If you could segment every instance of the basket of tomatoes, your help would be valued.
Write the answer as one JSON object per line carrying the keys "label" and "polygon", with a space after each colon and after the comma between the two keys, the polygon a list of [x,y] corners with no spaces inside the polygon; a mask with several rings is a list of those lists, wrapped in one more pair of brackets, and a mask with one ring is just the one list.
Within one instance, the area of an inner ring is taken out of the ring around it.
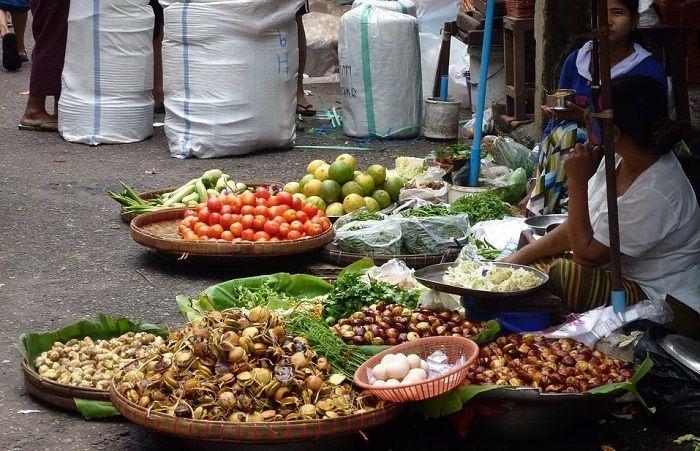
{"label": "basket of tomatoes", "polygon": [[329,218],[313,204],[302,204],[301,200],[285,192],[274,194],[264,187],[259,187],[253,192],[247,191],[241,194],[213,195],[195,208],[177,208],[140,215],[131,222],[131,237],[141,245],[166,252],[208,256],[241,257],[292,255],[316,250],[333,240],[334,232]]}

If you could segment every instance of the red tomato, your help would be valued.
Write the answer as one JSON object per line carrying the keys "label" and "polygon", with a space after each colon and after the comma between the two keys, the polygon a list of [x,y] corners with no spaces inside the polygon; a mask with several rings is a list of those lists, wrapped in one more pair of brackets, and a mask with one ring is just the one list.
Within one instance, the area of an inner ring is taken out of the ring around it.
{"label": "red tomato", "polygon": [[227,204],[223,204],[221,209],[220,212],[223,215],[229,213],[227,214],[231,214],[233,212],[233,208],[231,205]]}
{"label": "red tomato", "polygon": [[289,223],[290,223],[296,219],[296,211],[292,209],[288,209],[282,213],[283,218]]}
{"label": "red tomato", "polygon": [[184,211],[184,216],[182,217],[186,218],[189,217],[197,215],[195,214],[197,213],[193,210],[189,209]]}
{"label": "red tomato", "polygon": [[245,215],[249,215],[247,214],[253,215],[255,207],[251,205],[243,205],[241,209],[240,214]]}
{"label": "red tomato", "polygon": [[231,200],[232,212],[236,213],[240,213],[241,209],[243,205],[240,198],[231,194],[231,195],[227,196],[231,198]]}
{"label": "red tomato", "polygon": [[188,240],[197,240],[198,238],[198,237],[195,233],[190,231],[183,235],[183,239]]}
{"label": "red tomato", "polygon": [[297,220],[295,220],[290,223],[290,225],[292,230],[294,231],[298,231],[300,234],[304,232],[304,224]]}
{"label": "red tomato", "polygon": [[224,231],[224,229],[221,224],[215,224],[210,226],[208,236],[211,238],[215,238],[217,239],[221,237],[221,235]]}
{"label": "red tomato", "polygon": [[263,205],[263,207],[266,203],[266,199],[262,198],[256,198],[256,204],[254,204],[258,206]]}
{"label": "red tomato", "polygon": [[232,206],[233,204],[233,197],[230,195],[226,195],[222,194],[218,196],[222,203],[222,206],[227,206],[225,205]]}
{"label": "red tomato", "polygon": [[253,241],[268,241],[270,238],[269,234],[263,231],[259,231],[255,233],[253,237]]}
{"label": "red tomato", "polygon": [[204,236],[200,236],[199,235],[198,240],[203,241],[208,241],[209,239],[210,238],[206,235],[202,235]]}
{"label": "red tomato", "polygon": [[200,229],[195,231],[195,232],[200,238],[204,236],[207,236],[208,238],[210,228],[208,225],[204,224],[203,224],[198,228]]}
{"label": "red tomato", "polygon": [[227,231],[234,222],[233,216],[229,213],[226,213],[221,215],[220,225]]}
{"label": "red tomato", "polygon": [[198,217],[199,221],[206,223],[208,223],[210,214],[209,210],[205,205],[198,213]]}
{"label": "red tomato", "polygon": [[321,225],[322,225],[323,232],[324,231],[328,230],[331,226],[331,222],[329,218],[327,217],[323,217],[322,220],[323,221]]}
{"label": "red tomato", "polygon": [[300,198],[298,197],[293,197],[293,201],[291,205],[295,210],[300,210],[303,208],[303,204]]}
{"label": "red tomato", "polygon": [[263,205],[259,205],[254,208],[254,212],[253,214],[257,216],[257,215],[261,215],[267,217],[268,215],[268,207],[267,207]]}
{"label": "red tomato", "polygon": [[264,228],[263,230],[270,236],[274,236],[278,234],[280,225],[276,222],[269,220],[264,224]]}
{"label": "red tomato", "polygon": [[270,193],[266,188],[262,187],[258,187],[255,191],[255,197],[258,198],[269,199],[270,197]]}
{"label": "red tomato", "polygon": [[291,206],[287,204],[280,204],[279,206],[281,207],[283,211],[284,211],[291,208]]}
{"label": "red tomato", "polygon": [[252,229],[253,227],[254,219],[255,219],[253,215],[251,214],[247,214],[242,217],[241,223],[244,229]]}
{"label": "red tomato", "polygon": [[288,234],[291,230],[291,227],[287,222],[280,224],[277,236],[282,239],[286,239]]}
{"label": "red tomato", "polygon": [[220,238],[226,241],[232,241],[234,237],[233,233],[228,230],[224,230],[226,231],[223,231]]}
{"label": "red tomato", "polygon": [[292,195],[284,191],[283,191],[277,194],[277,196],[278,204],[282,205],[284,204],[288,205],[292,205],[293,201],[293,199]]}
{"label": "red tomato", "polygon": [[285,224],[287,223],[286,219],[283,218],[285,217],[280,216],[276,216],[271,220],[273,221],[281,225],[281,224]]}
{"label": "red tomato", "polygon": [[206,206],[206,203],[199,203],[195,208],[195,212],[198,213],[199,213],[200,210]]}
{"label": "red tomato", "polygon": [[235,237],[232,241],[234,243],[238,243],[242,241],[243,241],[242,238],[239,237]]}
{"label": "red tomato", "polygon": [[247,191],[242,194],[239,197],[241,201],[242,205],[250,205],[252,206],[256,205],[256,198],[254,194],[248,191]]}
{"label": "red tomato", "polygon": [[281,240],[278,237],[274,236],[269,239],[270,242],[278,242]]}
{"label": "red tomato", "polygon": [[254,218],[253,227],[256,231],[260,231],[264,229],[264,226],[267,221],[266,217],[262,215],[256,215]]}
{"label": "red tomato", "polygon": [[209,221],[208,222],[210,226],[216,224],[220,224],[221,220],[221,214],[217,212],[212,212],[209,217]]}
{"label": "red tomato", "polygon": [[243,230],[241,234],[241,238],[246,241],[253,241],[253,238],[256,232],[252,229],[246,228],[248,229]]}
{"label": "red tomato", "polygon": [[277,197],[278,196],[271,196],[270,198],[266,200],[266,206],[269,207],[277,206],[280,203]]}
{"label": "red tomato", "polygon": [[229,230],[233,235],[235,237],[240,237],[243,230],[243,225],[239,222],[235,222],[230,226]]}
{"label": "red tomato", "polygon": [[241,222],[242,218],[242,215],[240,214],[232,214],[232,218],[234,223],[239,222]]}
{"label": "red tomato", "polygon": [[179,224],[178,229],[179,234],[183,237],[186,232],[186,231],[190,230],[188,226],[184,224]]}
{"label": "red tomato", "polygon": [[218,212],[221,210],[222,204],[221,200],[215,195],[210,195],[207,200],[207,207],[210,211],[214,212]]}
{"label": "red tomato", "polygon": [[306,203],[302,208],[302,210],[306,213],[308,217],[312,217],[316,215],[318,211],[318,207],[315,204],[311,203]]}
{"label": "red tomato", "polygon": [[305,223],[309,220],[309,216],[303,211],[297,211],[296,214],[296,219],[301,222],[304,223]]}
{"label": "red tomato", "polygon": [[305,232],[310,236],[314,236],[318,235],[322,233],[322,225],[311,222],[307,222],[305,225]]}
{"label": "red tomato", "polygon": [[206,225],[208,225],[202,222],[197,222],[192,228],[192,230],[198,235],[200,235],[199,229],[200,231],[201,227]]}
{"label": "red tomato", "polygon": [[268,218],[272,219],[277,216],[281,216],[282,214],[285,210],[280,206],[273,206],[268,209]]}
{"label": "red tomato", "polygon": [[319,209],[316,215],[314,216],[318,216],[325,217],[327,216],[325,212],[324,211]]}
{"label": "red tomato", "polygon": [[296,230],[292,230],[288,233],[287,238],[287,239],[292,240],[298,239],[302,236],[301,232],[300,232]]}

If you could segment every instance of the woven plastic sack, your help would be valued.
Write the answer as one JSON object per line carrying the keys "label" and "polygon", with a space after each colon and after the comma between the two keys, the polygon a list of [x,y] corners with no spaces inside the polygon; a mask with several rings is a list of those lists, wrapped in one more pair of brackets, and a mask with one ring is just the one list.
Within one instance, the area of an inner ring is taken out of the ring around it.
{"label": "woven plastic sack", "polygon": [[365,4],[369,4],[384,9],[410,15],[416,17],[416,4],[410,0],[388,0],[390,1],[382,0],[355,0],[352,4],[352,8],[356,8]]}
{"label": "woven plastic sack", "polygon": [[400,255],[402,247],[402,229],[400,224],[395,220],[391,219],[387,219],[382,221],[358,221],[350,223],[336,229],[336,233],[334,242],[341,251],[353,253],[375,255]]}

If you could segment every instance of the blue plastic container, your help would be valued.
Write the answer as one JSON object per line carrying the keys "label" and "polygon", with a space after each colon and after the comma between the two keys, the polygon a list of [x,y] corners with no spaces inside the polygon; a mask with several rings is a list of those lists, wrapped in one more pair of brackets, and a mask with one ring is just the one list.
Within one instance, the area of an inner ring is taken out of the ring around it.
{"label": "blue plastic container", "polygon": [[543,330],[551,326],[551,316],[549,313],[535,312],[496,312],[477,309],[474,300],[471,298],[461,297],[462,305],[467,309],[467,317],[473,320],[486,321],[491,319],[495,319],[499,322],[503,334],[539,331]]}

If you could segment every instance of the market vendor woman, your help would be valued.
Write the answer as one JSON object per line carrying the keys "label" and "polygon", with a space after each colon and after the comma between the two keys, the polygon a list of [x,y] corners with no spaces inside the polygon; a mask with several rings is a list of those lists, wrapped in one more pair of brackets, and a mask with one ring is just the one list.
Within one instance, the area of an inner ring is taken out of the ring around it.
{"label": "market vendor woman", "polygon": [[[565,171],[563,167],[563,158],[577,142],[584,142],[588,139],[584,125],[584,110],[592,107],[591,79],[591,68],[592,40],[581,48],[570,54],[563,65],[558,86],[559,89],[572,89],[576,91],[576,102],[567,104],[570,111],[559,111],[546,107],[542,107],[545,115],[550,118],[544,133],[535,170],[534,184],[530,194],[521,204],[521,208],[534,215],[558,213],[565,207],[568,198]],[[666,92],[667,88],[667,78],[663,67],[642,46],[635,42],[639,17],[639,0],[608,0],[609,33],[611,74],[613,79],[625,74],[634,75],[642,75],[654,79]],[[599,142],[593,137],[593,142]]]}
{"label": "market vendor woman", "polygon": [[[678,137],[677,129],[667,115],[667,97],[664,88],[654,79],[638,76],[623,76],[612,81],[612,96],[614,115],[614,143],[616,154],[616,175],[620,233],[621,267],[625,292],[628,305],[647,299],[667,300],[673,309],[676,321],[698,321],[700,309],[700,210],[693,190],[671,148]],[[554,260],[548,270],[552,289],[569,311],[582,312],[610,303],[611,275],[606,269],[610,257],[608,219],[604,160],[595,170],[596,152],[590,145],[577,144],[564,161],[569,187],[569,217],[561,226],[506,258],[505,262],[525,264],[573,251],[573,259],[563,258]],[[692,325],[685,324],[684,331],[700,332],[700,325],[696,322]]]}

